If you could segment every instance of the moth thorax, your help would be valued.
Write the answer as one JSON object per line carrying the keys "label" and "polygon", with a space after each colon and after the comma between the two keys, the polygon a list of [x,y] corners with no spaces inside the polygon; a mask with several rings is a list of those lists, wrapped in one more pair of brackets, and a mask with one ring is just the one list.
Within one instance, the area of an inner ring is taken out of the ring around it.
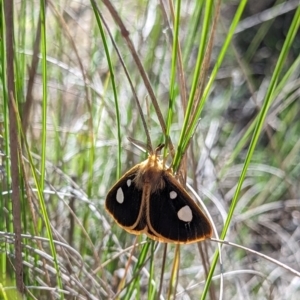
{"label": "moth thorax", "polygon": [[140,167],[134,180],[137,188],[142,190],[145,185],[149,185],[151,188],[151,194],[155,192],[164,188],[165,184],[164,180],[163,179],[163,172],[165,172],[160,162],[156,159],[154,161],[153,157],[149,157],[149,158],[145,163],[145,164]]}

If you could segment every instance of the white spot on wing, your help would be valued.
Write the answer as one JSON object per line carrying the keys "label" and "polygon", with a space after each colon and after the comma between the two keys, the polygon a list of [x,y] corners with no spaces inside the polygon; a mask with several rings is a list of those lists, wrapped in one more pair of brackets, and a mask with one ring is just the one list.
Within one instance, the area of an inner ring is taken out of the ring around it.
{"label": "white spot on wing", "polygon": [[124,194],[121,187],[119,187],[117,191],[116,198],[117,202],[121,204],[124,202]]}
{"label": "white spot on wing", "polygon": [[191,222],[193,217],[192,214],[192,212],[189,206],[185,205],[187,206],[182,207],[177,213],[178,218],[182,221],[187,222]]}
{"label": "white spot on wing", "polygon": [[177,193],[175,191],[171,191],[170,193],[170,197],[171,199],[175,199],[177,197]]}
{"label": "white spot on wing", "polygon": [[131,179],[128,179],[127,181],[127,185],[129,188],[132,182]]}

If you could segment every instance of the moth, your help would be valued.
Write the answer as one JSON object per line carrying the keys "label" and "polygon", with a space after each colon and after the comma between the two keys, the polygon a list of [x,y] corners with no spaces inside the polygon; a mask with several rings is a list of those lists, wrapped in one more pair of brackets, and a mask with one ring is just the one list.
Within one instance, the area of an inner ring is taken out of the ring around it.
{"label": "moth", "polygon": [[165,168],[162,161],[158,157],[163,144],[156,149],[154,153],[149,155],[148,159],[136,165],[123,175],[109,191],[106,198],[105,205],[107,210],[120,227],[133,234],[138,235],[144,233],[151,238],[157,241],[164,242],[169,242],[179,244],[186,244],[196,242],[211,237],[212,233],[212,228],[210,222],[198,206],[174,176],[171,169]]}

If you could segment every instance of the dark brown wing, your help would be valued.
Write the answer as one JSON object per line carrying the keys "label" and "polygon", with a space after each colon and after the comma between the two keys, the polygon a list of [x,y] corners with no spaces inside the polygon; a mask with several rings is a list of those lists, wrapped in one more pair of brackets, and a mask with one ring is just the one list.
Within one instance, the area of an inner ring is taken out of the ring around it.
{"label": "dark brown wing", "polygon": [[111,189],[108,193],[106,198],[105,205],[107,210],[117,223],[126,230],[132,233],[138,234],[142,233],[140,232],[145,226],[145,220],[144,222],[140,219],[143,214],[142,201],[142,190],[136,188],[134,181],[137,172],[139,168],[139,165],[136,165],[121,177],[121,178]]}
{"label": "dark brown wing", "polygon": [[163,179],[165,182],[164,189],[158,190],[150,196],[150,202],[147,206],[147,222],[149,229],[149,236],[163,242],[172,242],[185,244],[203,240],[212,236],[212,228],[210,223],[207,218],[198,206],[180,184],[172,175],[165,171],[163,174]]}

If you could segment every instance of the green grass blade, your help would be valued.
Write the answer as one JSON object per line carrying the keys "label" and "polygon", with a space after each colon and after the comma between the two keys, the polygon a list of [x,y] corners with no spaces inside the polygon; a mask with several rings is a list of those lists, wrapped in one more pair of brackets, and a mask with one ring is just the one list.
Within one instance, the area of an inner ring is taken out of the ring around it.
{"label": "green grass blade", "polygon": [[[1,73],[2,95],[2,114],[3,118],[1,126],[1,134],[3,130],[3,136],[2,136],[4,143],[3,151],[8,155],[4,156],[2,164],[4,164],[6,169],[2,170],[7,173],[6,180],[1,180],[1,186],[0,207],[1,211],[5,212],[5,203],[7,198],[11,197],[10,194],[4,195],[1,191],[10,191],[9,187],[11,186],[11,180],[10,163],[9,159],[10,155],[9,146],[9,118],[7,90],[7,84],[6,75],[4,71],[6,68],[6,54],[6,46],[2,38],[0,42],[1,60]],[[0,254],[0,282],[2,282],[3,286],[6,286],[8,281],[7,274],[7,257],[6,253],[8,246],[5,241],[0,243],[0,248],[4,250]],[[0,218],[0,230],[3,231],[13,232],[12,222],[7,223],[4,218]],[[1,36],[5,38],[5,18],[4,11],[2,8],[1,13],[2,11],[0,22],[1,30]],[[12,211],[12,201],[7,201],[9,210]],[[6,294],[3,292],[3,296]]]}
{"label": "green grass blade", "polygon": [[[38,177],[34,164],[28,143],[23,131],[22,130],[22,124],[19,113],[17,113],[17,123],[19,131],[20,132],[24,142],[28,157],[29,163],[32,173],[37,190],[38,198],[41,210],[41,214],[46,228],[47,236],[49,240],[49,245],[53,259],[53,262],[56,272],[57,285],[61,291],[62,289],[62,281],[60,269],[58,261],[57,256],[56,248],[54,242],[51,225],[48,214],[45,202],[43,190],[40,184],[40,180]],[[64,299],[64,294],[60,292],[60,299]]]}
{"label": "green grass blade", "polygon": [[139,277],[140,268],[144,265],[146,258],[147,260],[147,255],[152,244],[156,242],[152,241],[151,242],[144,244],[142,248],[141,252],[139,255],[138,260],[135,266],[134,271],[134,275],[133,276],[134,278],[127,290],[124,300],[126,300],[133,299],[131,298],[135,290],[136,291],[139,293],[140,287],[140,275]]}
{"label": "green grass blade", "polygon": [[118,179],[120,178],[121,170],[121,151],[122,153],[121,144],[121,137],[120,116],[118,99],[118,95],[115,80],[114,72],[112,64],[108,47],[105,35],[100,16],[98,10],[97,6],[94,0],[92,1],[91,2],[92,6],[96,19],[100,33],[102,39],[107,61],[109,67],[111,78],[111,82],[113,91],[114,99],[116,114],[117,127],[118,147],[118,156],[117,167],[116,178]]}
{"label": "green grass blade", "polygon": [[[258,121],[258,119],[259,115],[257,115],[246,131],[238,142],[235,146],[232,153],[231,154],[220,174],[221,179],[224,175],[227,169],[237,157],[244,147],[249,140],[253,132]],[[299,55],[292,65],[285,73],[283,77],[278,84],[275,89],[271,101],[273,102],[284,87],[287,83],[290,78],[299,67],[300,63],[300,55]]]}
{"label": "green grass blade", "polygon": [[41,155],[41,171],[40,184],[41,190],[44,190],[45,172],[46,151],[47,147],[47,96],[48,98],[47,91],[47,47],[46,24],[46,20],[45,1],[41,0],[40,2],[41,6],[40,14],[41,20],[41,42],[42,64],[42,79],[43,83],[42,85],[43,89],[42,110],[42,132]]}
{"label": "green grass blade", "polygon": [[213,3],[214,2],[210,0],[205,2],[205,9],[203,25],[202,32],[199,44],[198,56],[194,73],[193,80],[189,97],[188,102],[187,109],[185,114],[183,123],[179,139],[178,146],[173,162],[173,167],[175,171],[179,168],[180,160],[185,150],[184,147],[184,141],[186,137],[186,133],[191,116],[195,96],[199,80],[201,68],[205,51],[206,43],[209,30],[208,30],[210,22],[211,14]]}
{"label": "green grass blade", "polygon": [[[149,286],[148,295],[148,299],[150,300],[155,299],[156,291],[154,283],[155,275],[154,269],[155,271],[154,264],[154,259],[151,259],[150,262],[149,273],[150,277],[149,275],[148,286]],[[155,249],[155,243],[151,243],[151,258],[154,257]]]}
{"label": "green grass blade", "polygon": [[[176,71],[177,59],[178,43],[179,39],[178,38],[179,32],[180,18],[180,14],[181,0],[176,1],[176,13],[174,23],[174,34],[173,39],[172,58],[170,82],[169,101],[169,105],[167,119],[166,123],[165,144],[166,145],[168,145],[170,136],[170,132],[174,107],[175,97],[175,87]],[[168,147],[164,147],[164,158],[166,155]]]}
{"label": "green grass blade", "polygon": [[[228,214],[227,218],[220,237],[221,239],[225,239],[228,229],[231,223],[232,218],[236,205],[238,201],[240,192],[251,160],[257,143],[260,136],[267,113],[272,102],[272,99],[280,73],[282,70],[286,57],[291,46],[295,36],[299,29],[300,23],[300,5],[295,14],[293,21],[291,25],[281,52],[279,57],[272,77],[268,88],[262,108],[259,114],[258,119],[248,151],[245,161],[237,186]],[[217,262],[219,255],[218,249],[214,256],[214,258],[208,276],[201,299],[205,299],[209,288],[210,284]]]}
{"label": "green grass blade", "polygon": [[184,145],[183,150],[185,151],[190,139],[193,134],[195,130],[201,113],[209,95],[212,86],[223,61],[234,34],[235,29],[237,26],[241,18],[243,12],[247,3],[247,0],[244,0],[240,2],[232,22],[222,48],[218,57],[215,65],[210,75],[209,80],[204,90],[202,98],[196,112],[195,117],[192,124],[186,134],[184,141]]}

